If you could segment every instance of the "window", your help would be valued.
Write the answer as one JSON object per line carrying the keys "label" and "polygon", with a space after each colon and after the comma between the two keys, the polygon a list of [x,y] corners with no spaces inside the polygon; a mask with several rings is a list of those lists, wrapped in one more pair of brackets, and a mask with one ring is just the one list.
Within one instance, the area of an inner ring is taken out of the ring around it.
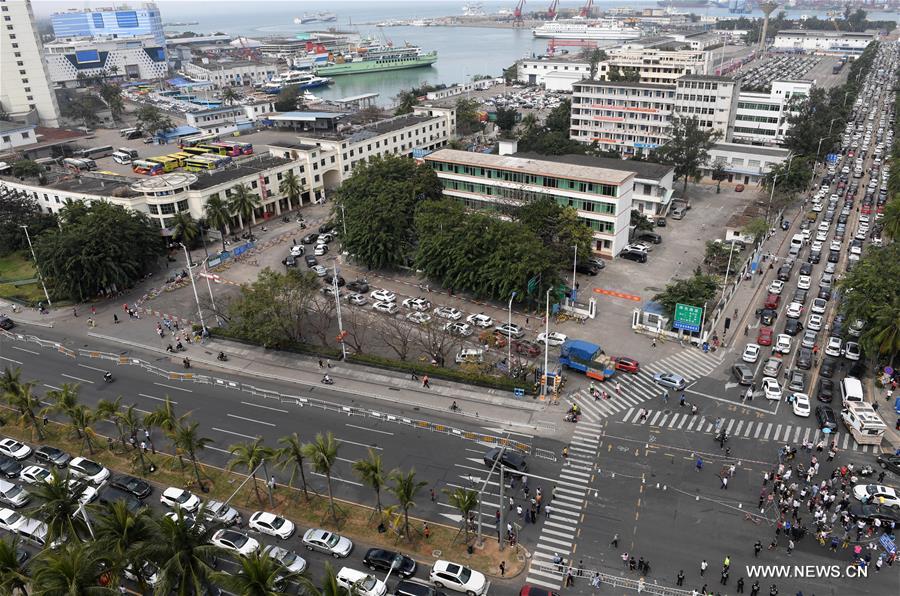
{"label": "window", "polygon": [[177,203],[177,207],[179,212],[186,211],[189,209],[188,202],[189,201],[185,199],[185,200],[180,201]]}
{"label": "window", "polygon": [[8,135],[4,135],[2,138],[3,142],[9,142],[11,141],[11,137]]}
{"label": "window", "polygon": [[23,139],[31,138],[30,137],[30,132],[28,131],[21,133]]}
{"label": "window", "polygon": [[160,205],[160,210],[161,214],[165,215],[170,214],[175,214],[175,204],[169,203]]}

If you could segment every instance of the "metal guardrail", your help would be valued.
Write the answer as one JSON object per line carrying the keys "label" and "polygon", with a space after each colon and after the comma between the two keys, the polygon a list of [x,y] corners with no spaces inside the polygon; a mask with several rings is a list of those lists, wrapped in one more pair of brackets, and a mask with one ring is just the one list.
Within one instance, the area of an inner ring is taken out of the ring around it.
{"label": "metal guardrail", "polygon": [[561,582],[564,581],[566,573],[570,571],[580,581],[589,581],[597,573],[601,581],[601,586],[627,589],[657,596],[691,596],[691,591],[658,584],[653,580],[644,580],[643,584],[639,579],[633,579],[592,570],[582,569],[579,575],[577,569],[565,563],[558,565],[533,561],[530,568],[542,572],[559,576]]}
{"label": "metal guardrail", "polygon": [[35,336],[0,330],[0,336],[13,340],[36,343],[42,347],[56,350],[73,358],[77,357],[106,360],[119,365],[136,366],[150,373],[172,381],[193,382],[242,392],[259,398],[297,407],[313,407],[349,416],[357,416],[390,423],[403,425],[490,445],[506,446],[524,453],[529,453],[533,450],[531,445],[499,436],[481,433],[421,419],[364,408],[344,405],[316,398],[285,394],[253,385],[215,376],[189,372],[169,371],[141,359],[96,350],[80,349],[76,352],[67,348],[56,342],[46,341]]}

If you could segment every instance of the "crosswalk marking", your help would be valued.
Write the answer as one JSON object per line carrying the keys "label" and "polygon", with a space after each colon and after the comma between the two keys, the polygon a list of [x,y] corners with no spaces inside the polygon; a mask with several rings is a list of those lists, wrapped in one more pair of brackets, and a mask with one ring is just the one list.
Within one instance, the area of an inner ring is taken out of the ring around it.
{"label": "crosswalk marking", "polygon": [[722,363],[722,357],[691,348],[683,350],[646,366],[645,369],[650,373],[664,372],[675,372],[686,378],[689,382],[708,375]]}
{"label": "crosswalk marking", "polygon": [[739,435],[739,434],[744,423],[744,422],[742,419],[738,424],[734,432],[734,435]]}

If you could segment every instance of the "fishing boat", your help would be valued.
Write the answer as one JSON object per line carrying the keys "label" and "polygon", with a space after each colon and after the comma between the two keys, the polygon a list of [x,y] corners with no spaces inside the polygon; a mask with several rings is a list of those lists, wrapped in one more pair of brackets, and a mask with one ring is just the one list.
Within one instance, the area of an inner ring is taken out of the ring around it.
{"label": "fishing boat", "polygon": [[314,75],[308,72],[304,72],[292,70],[280,74],[274,77],[262,86],[261,91],[275,95],[285,88],[296,87],[300,90],[311,89],[327,85],[333,82],[331,79]]}
{"label": "fishing boat", "polygon": [[407,45],[399,48],[390,47],[358,48],[356,52],[338,56],[333,64],[316,68],[316,73],[320,76],[331,76],[346,75],[405,69],[429,66],[437,61],[437,51],[425,53],[417,46]]}

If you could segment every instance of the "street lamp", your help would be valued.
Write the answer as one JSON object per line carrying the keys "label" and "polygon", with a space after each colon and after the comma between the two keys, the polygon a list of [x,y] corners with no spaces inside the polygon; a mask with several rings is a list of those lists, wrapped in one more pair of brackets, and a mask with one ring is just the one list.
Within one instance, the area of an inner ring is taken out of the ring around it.
{"label": "street lamp", "polygon": [[574,247],[573,266],[572,286],[573,296],[572,301],[574,304],[575,298],[576,279],[577,261],[577,243]]}
{"label": "street lamp", "polygon": [[542,397],[546,397],[547,393],[548,369],[549,345],[549,299],[551,288],[548,288],[546,292],[545,324],[545,340],[543,376],[542,389]]}
{"label": "street lamp", "polygon": [[346,361],[347,356],[346,349],[346,343],[344,340],[344,332],[343,328],[339,295],[338,276],[336,266],[336,261],[333,264],[333,272],[332,287],[336,305],[336,311],[339,328],[339,335],[341,339],[342,356],[342,360]]}
{"label": "street lamp", "polygon": [[822,142],[830,137],[830,135],[825,137],[820,138],[817,147],[815,158],[812,165],[812,171],[810,180],[809,185],[811,188],[815,175],[818,158],[819,153],[821,149]]}
{"label": "street lamp", "polygon": [[390,567],[386,576],[384,580],[384,584],[387,585],[388,580],[391,574],[395,569],[399,568],[403,561],[402,555],[398,553],[392,559]]}
{"label": "street lamp", "polygon": [[188,270],[194,295],[202,330],[204,333],[207,331],[199,301],[199,297],[197,291],[195,281],[193,274],[193,268],[191,264],[191,259],[187,248],[183,243],[179,243],[182,247],[184,251]]}
{"label": "street lamp", "polygon": [[46,286],[38,264],[28,230],[28,225],[20,225],[25,231],[27,241],[35,263],[36,270],[42,286],[48,306],[52,306]]}
{"label": "street lamp", "polygon": [[838,118],[833,118],[835,119],[831,119],[829,126],[829,136],[831,135],[833,124],[836,121],[840,119]]}
{"label": "street lamp", "polygon": [[[511,364],[511,349],[512,337],[508,333],[507,340],[507,346],[508,350],[507,359],[507,364],[508,372],[511,376],[512,369]],[[512,325],[511,320],[512,307],[513,301],[517,293],[513,291],[510,298],[508,308],[508,330],[511,334],[511,329]]]}

